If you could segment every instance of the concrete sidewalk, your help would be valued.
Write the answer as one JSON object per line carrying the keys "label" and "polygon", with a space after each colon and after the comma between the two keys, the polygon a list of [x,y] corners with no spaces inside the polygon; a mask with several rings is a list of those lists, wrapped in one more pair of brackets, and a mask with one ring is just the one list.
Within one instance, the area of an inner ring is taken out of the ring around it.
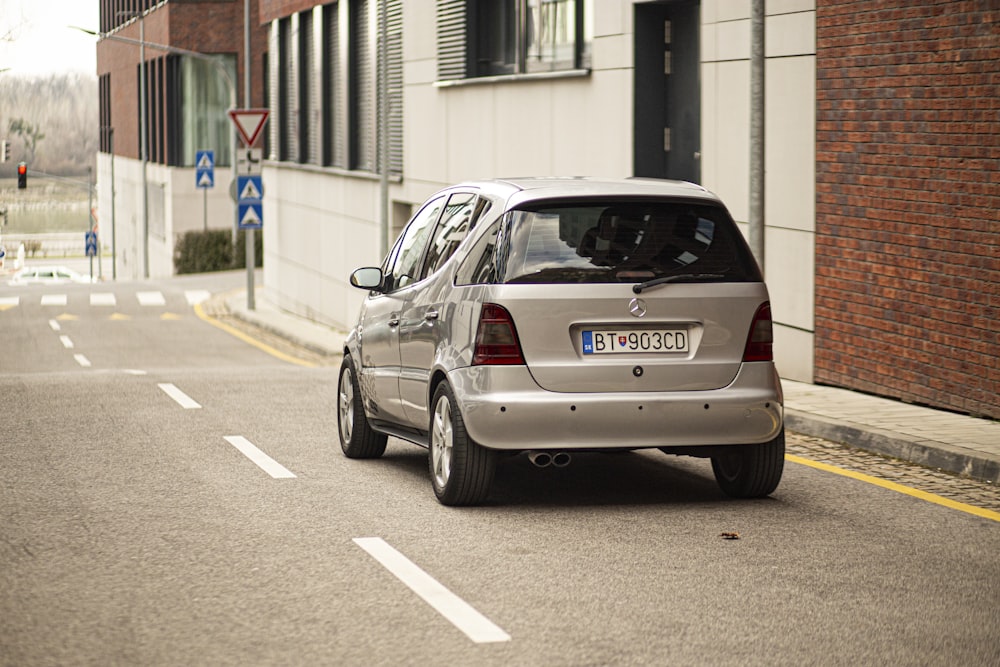
{"label": "concrete sidewalk", "polygon": [[[966,416],[914,405],[843,389],[783,380],[785,395],[785,423],[789,431],[820,437],[854,447],[1000,484],[1000,422]],[[248,310],[245,289],[225,296],[226,307],[232,315],[270,331],[320,354],[341,355],[346,334],[280,309],[269,299],[266,288],[257,288],[255,292],[255,311]]]}

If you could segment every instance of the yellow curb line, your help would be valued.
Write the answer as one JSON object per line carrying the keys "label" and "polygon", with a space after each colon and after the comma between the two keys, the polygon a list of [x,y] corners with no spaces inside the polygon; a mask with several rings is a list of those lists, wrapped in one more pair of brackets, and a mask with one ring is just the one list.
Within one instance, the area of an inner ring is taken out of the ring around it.
{"label": "yellow curb line", "polygon": [[226,332],[266,353],[286,362],[309,368],[317,367],[317,364],[300,359],[282,352],[266,344],[261,342],[242,332],[206,314],[200,303],[194,306],[194,310],[197,316],[204,321]]}
{"label": "yellow curb line", "polygon": [[946,507],[994,521],[1000,522],[1000,513],[986,509],[951,500],[931,493],[911,488],[892,482],[820,462],[814,461],[790,454],[786,454],[785,459],[791,462],[811,467],[820,470],[844,476]]}

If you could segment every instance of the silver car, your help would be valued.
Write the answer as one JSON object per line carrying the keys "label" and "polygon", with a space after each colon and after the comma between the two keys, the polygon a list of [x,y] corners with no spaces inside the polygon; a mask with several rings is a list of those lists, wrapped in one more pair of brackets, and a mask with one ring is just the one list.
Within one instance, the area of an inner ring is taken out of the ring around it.
{"label": "silver car", "polygon": [[783,398],[772,355],[772,324],[767,287],[739,229],[717,196],[694,184],[667,181],[540,178],[465,183],[436,193],[415,213],[381,266],[357,269],[350,283],[369,292],[346,346],[338,384],[338,429],[343,452],[352,459],[381,457],[390,434],[429,448],[430,473],[435,496],[445,505],[471,505],[486,500],[500,455],[525,452],[535,465],[567,465],[575,452],[660,448],[664,453],[708,457],[720,488],[728,495],[743,498],[770,495],[781,479],[784,457]]}

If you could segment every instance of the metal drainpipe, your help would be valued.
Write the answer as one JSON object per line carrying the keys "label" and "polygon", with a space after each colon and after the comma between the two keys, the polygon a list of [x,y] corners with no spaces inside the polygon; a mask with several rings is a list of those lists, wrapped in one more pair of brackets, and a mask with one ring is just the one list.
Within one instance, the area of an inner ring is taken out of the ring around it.
{"label": "metal drainpipe", "polygon": [[750,122],[750,205],[749,238],[751,249],[762,271],[765,270],[765,85],[765,0],[753,0],[751,22],[751,99]]}

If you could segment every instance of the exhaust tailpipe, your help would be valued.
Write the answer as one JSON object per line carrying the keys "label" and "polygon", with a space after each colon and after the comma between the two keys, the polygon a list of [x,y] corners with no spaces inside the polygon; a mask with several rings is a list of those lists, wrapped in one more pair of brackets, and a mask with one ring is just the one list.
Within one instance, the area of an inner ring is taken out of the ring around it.
{"label": "exhaust tailpipe", "polygon": [[551,459],[551,463],[553,466],[562,468],[567,466],[571,463],[572,457],[568,452],[560,451],[552,455]]}
{"label": "exhaust tailpipe", "polygon": [[533,464],[537,467],[542,468],[549,466],[553,463],[553,459],[552,455],[544,451],[537,451],[533,450],[528,452],[528,457],[532,464]]}
{"label": "exhaust tailpipe", "polygon": [[528,452],[528,458],[536,467],[543,468],[551,465],[560,468],[568,466],[571,462],[572,458],[568,452],[562,451],[551,452],[545,451],[532,450]]}

